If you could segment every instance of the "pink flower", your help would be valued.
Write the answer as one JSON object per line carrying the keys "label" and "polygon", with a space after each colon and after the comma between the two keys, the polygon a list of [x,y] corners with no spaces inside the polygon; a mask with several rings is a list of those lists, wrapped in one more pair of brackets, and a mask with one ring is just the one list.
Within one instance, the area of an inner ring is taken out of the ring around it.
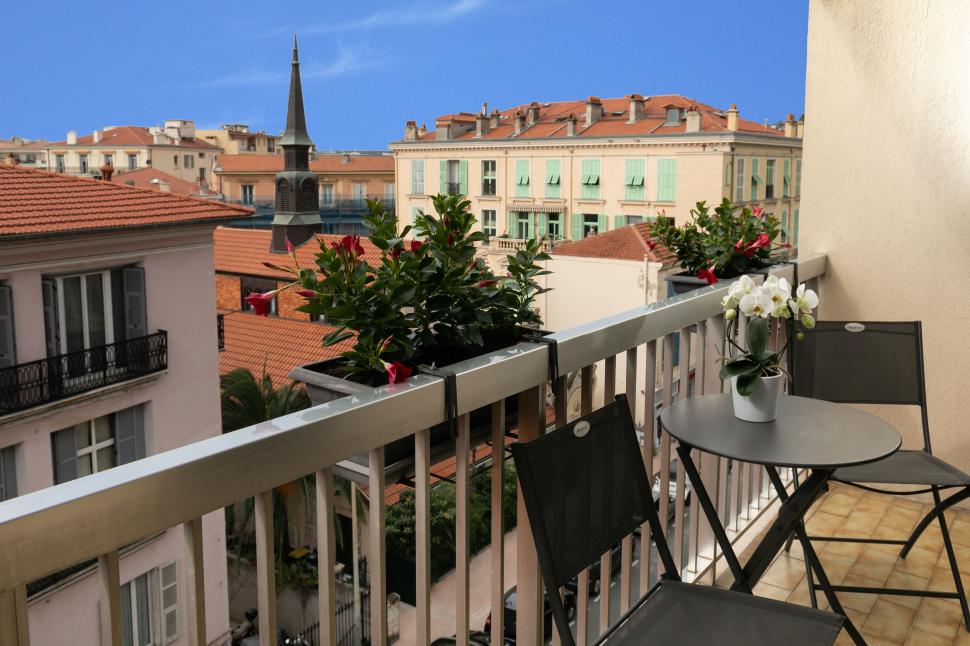
{"label": "pink flower", "polygon": [[290,256],[293,257],[294,261],[296,260],[296,254],[294,246],[288,238],[285,238],[287,250]]}
{"label": "pink flower", "polygon": [[271,310],[272,301],[275,296],[276,290],[264,293],[250,293],[245,299],[248,304],[252,307],[255,314],[261,316],[268,316]]}
{"label": "pink flower", "polygon": [[295,293],[305,298],[312,298],[321,294],[318,292],[311,290],[299,290]]}
{"label": "pink flower", "polygon": [[381,354],[386,351],[393,339],[393,336],[389,336],[381,342],[379,349],[378,354]]}
{"label": "pink flower", "polygon": [[424,244],[419,240],[412,240],[410,244],[410,251],[414,253],[418,253]]}
{"label": "pink flower", "polygon": [[759,207],[754,207],[752,210],[753,215],[757,217],[762,217],[764,213],[764,212],[763,208]]}
{"label": "pink flower", "polygon": [[392,363],[383,362],[383,366],[388,376],[388,384],[394,384],[399,383],[404,381],[411,376],[413,370],[399,361],[396,360]]}
{"label": "pink flower", "polygon": [[489,287],[496,284],[498,281],[494,279],[489,279],[487,280],[483,280],[477,283],[476,287],[480,288],[484,288]]}
{"label": "pink flower", "polygon": [[697,277],[705,280],[710,285],[717,283],[718,279],[714,272],[714,266],[713,264],[708,268],[702,268],[697,272]]}

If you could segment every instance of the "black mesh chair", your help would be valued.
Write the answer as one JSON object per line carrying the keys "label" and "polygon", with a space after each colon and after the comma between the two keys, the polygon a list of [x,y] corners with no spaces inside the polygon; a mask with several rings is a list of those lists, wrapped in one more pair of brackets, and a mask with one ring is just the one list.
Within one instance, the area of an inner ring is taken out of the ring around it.
{"label": "black mesh chair", "polygon": [[[773,644],[816,646],[833,644],[844,621],[839,615],[727,590],[681,582],[657,514],[627,400],[622,394],[611,404],[531,442],[514,444],[511,448],[538,554],[538,559],[549,602],[563,645],[576,645],[558,590],[633,530],[648,522],[664,571],[659,582],[602,635],[599,644],[675,644],[682,646]],[[649,555],[649,544],[640,549]]]}
{"label": "black mesh chair", "polygon": [[[819,321],[802,341],[794,343],[792,393],[801,396],[854,404],[884,404],[920,406],[924,447],[918,450],[901,450],[885,459],[869,464],[837,470],[832,479],[855,487],[890,495],[911,495],[931,493],[935,504],[906,540],[870,539],[854,539],[826,536],[809,536],[813,540],[901,544],[900,558],[905,558],[922,533],[934,520],[938,520],[955,585],[955,592],[833,586],[836,591],[862,592],[952,598],[959,599],[966,627],[970,630],[970,614],[946,521],[942,512],[970,496],[970,476],[932,454],[928,422],[920,322],[869,322]],[[877,485],[902,485],[916,488],[901,491],[880,489]],[[940,497],[943,490],[956,490],[945,499]]]}

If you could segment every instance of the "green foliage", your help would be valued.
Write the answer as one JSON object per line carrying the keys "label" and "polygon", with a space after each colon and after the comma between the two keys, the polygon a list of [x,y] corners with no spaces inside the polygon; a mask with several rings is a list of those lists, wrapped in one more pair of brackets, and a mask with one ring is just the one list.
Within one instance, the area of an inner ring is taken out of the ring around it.
{"label": "green foliage", "polygon": [[737,377],[737,389],[739,394],[747,396],[753,392],[762,377],[778,374],[779,368],[779,352],[773,352],[769,350],[769,326],[768,319],[756,316],[749,319],[746,329],[748,349],[744,356],[725,362],[720,371],[720,378],[724,380]]}
{"label": "green foliage", "polygon": [[[431,574],[434,579],[439,578],[455,567],[455,486],[447,481],[432,487],[430,509]],[[415,560],[415,498],[413,490],[407,490],[401,493],[400,500],[386,509],[386,551],[411,560]],[[475,473],[471,478],[469,492],[469,541],[471,553],[476,553],[489,545],[491,528],[491,504],[490,500],[491,474],[490,468]],[[516,525],[516,497],[517,487],[514,468],[509,462],[504,467],[502,504],[503,512],[503,525],[506,531]]]}
{"label": "green foliage", "polygon": [[521,338],[520,325],[538,326],[541,322],[531,306],[536,296],[547,290],[539,285],[536,278],[549,273],[535,263],[549,258],[535,239],[508,260],[508,275],[499,278],[476,253],[476,245],[486,238],[480,231],[472,231],[477,220],[469,210],[471,202],[458,195],[439,195],[432,199],[436,214],[420,214],[414,224],[399,230],[395,215],[378,201],[370,201],[365,223],[370,232],[369,239],[381,252],[380,263],[372,266],[365,261],[359,239],[349,235],[339,242],[321,243],[316,270],[295,268],[292,272],[305,292],[312,292],[300,311],[322,315],[338,330],[324,338],[324,345],[331,345],[355,336],[354,348],[344,354],[347,376],[365,384],[378,384],[388,381],[385,366],[398,361],[411,368],[422,363],[449,363],[475,355],[493,343],[512,343]]}
{"label": "green foliage", "polygon": [[258,381],[248,369],[240,368],[221,376],[220,380],[221,394],[222,428],[224,432],[229,432],[310,407],[310,401],[303,386],[292,384],[274,388],[271,377],[267,374],[264,368],[261,378]]}
{"label": "green foliage", "polygon": [[658,217],[654,230],[655,240],[675,253],[686,271],[691,275],[696,275],[700,270],[712,268],[717,278],[732,278],[761,269],[771,264],[771,244],[780,234],[780,223],[776,217],[756,209],[734,205],[727,197],[712,211],[704,201],[698,202],[695,209],[691,210],[691,220],[680,227],[675,226],[673,218],[662,215]]}

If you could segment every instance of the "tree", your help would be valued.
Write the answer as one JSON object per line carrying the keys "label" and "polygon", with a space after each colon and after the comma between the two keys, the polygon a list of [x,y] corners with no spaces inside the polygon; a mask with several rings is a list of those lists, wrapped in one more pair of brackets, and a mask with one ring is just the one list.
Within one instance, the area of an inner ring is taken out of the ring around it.
{"label": "tree", "polygon": [[233,431],[310,407],[311,403],[304,387],[291,384],[274,389],[271,376],[266,372],[265,365],[261,377],[258,381],[248,369],[239,368],[220,377],[222,418],[222,428],[224,433]]}

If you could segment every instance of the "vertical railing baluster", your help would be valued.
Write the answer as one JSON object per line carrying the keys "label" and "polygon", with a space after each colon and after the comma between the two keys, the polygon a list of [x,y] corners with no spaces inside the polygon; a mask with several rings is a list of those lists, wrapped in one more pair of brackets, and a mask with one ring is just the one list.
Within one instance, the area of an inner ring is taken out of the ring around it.
{"label": "vertical railing baluster", "polygon": [[186,606],[187,610],[188,637],[190,646],[207,646],[206,631],[205,593],[202,518],[197,518],[183,523],[184,538],[186,547],[186,588],[188,593]]}
{"label": "vertical railing baluster", "polygon": [[[644,378],[644,411],[642,457],[651,488],[654,478],[654,460],[653,443],[656,436],[656,378],[657,340],[651,340],[645,345]],[[652,546],[650,528],[649,523],[644,523],[641,528],[639,567],[639,585],[638,594],[642,597],[650,587]]]}
{"label": "vertical railing baluster", "polygon": [[[685,502],[685,473],[682,462],[677,459],[675,472],[674,551],[674,558],[678,571],[682,571],[684,566]],[[679,330],[679,381],[678,398],[683,401],[690,396],[691,373],[690,360],[691,342],[691,331],[689,326]]]}
{"label": "vertical railing baluster", "polygon": [[[505,531],[503,509],[505,425],[505,400],[501,399],[491,405],[491,436],[492,452],[491,477],[491,646],[504,646],[504,535]],[[430,640],[418,639],[418,644],[430,643]]]}
{"label": "vertical railing baluster", "polygon": [[[578,577],[577,604],[577,629],[576,640],[577,646],[587,646],[589,630],[589,567],[582,570]],[[592,412],[593,386],[592,382],[593,374],[593,366],[586,366],[581,369],[580,396],[580,414],[584,416]]]}
{"label": "vertical railing baluster", "polygon": [[[701,321],[696,324],[695,341],[692,345],[694,357],[694,374],[693,387],[694,395],[701,396],[705,394],[705,380],[707,372],[706,357],[706,321]],[[702,522],[698,513],[699,504],[690,504],[689,515],[688,561],[687,568],[695,573],[698,569],[699,546]],[[702,475],[709,457],[698,450],[693,450],[693,457]],[[685,505],[687,504],[685,491]]]}
{"label": "vertical railing baluster", "polygon": [[260,646],[275,646],[277,625],[276,618],[276,594],[273,517],[273,490],[258,494],[254,497],[256,546],[257,596],[259,639]]}
{"label": "vertical railing baluster", "polygon": [[431,574],[430,537],[431,533],[430,514],[430,429],[424,429],[415,433],[415,451],[416,455],[415,470],[416,524],[415,528],[416,546],[416,644],[428,644],[432,641],[430,628],[431,606]]}
{"label": "vertical railing baluster", "polygon": [[371,646],[388,646],[387,626],[387,615],[385,529],[385,455],[384,446],[369,451],[369,543],[368,574],[370,589]]}
{"label": "vertical railing baluster", "polygon": [[[552,385],[554,400],[555,428],[561,428],[567,424],[567,401],[566,376],[560,376]],[[551,642],[552,646],[560,646],[561,640],[556,626],[552,626],[551,633]],[[560,588],[557,592],[562,600],[565,593],[565,588]]]}
{"label": "vertical railing baluster", "polygon": [[[612,570],[612,547],[601,557],[599,579],[600,583],[599,634],[603,633],[609,625],[612,596],[611,592]],[[604,378],[603,401],[604,406],[613,401],[616,393],[616,355],[607,356],[604,362]]]}
{"label": "vertical railing baluster", "polygon": [[334,572],[335,564],[336,535],[334,525],[334,486],[332,468],[329,467],[315,472],[316,523],[318,550],[318,608],[320,645],[336,646],[336,592]]}
{"label": "vertical railing baluster", "polygon": [[[540,646],[543,642],[542,638],[543,626],[543,606],[542,583],[539,571],[536,551],[520,487],[517,494],[516,571],[517,587],[516,646]],[[544,427],[545,413],[545,387],[544,383],[519,393],[518,422],[519,440],[524,442],[538,439]]]}
{"label": "vertical railing baluster", "polygon": [[[621,549],[620,596],[620,613],[625,612],[630,606],[631,600],[633,543],[634,539],[632,534],[625,537],[622,542]],[[634,347],[626,351],[625,391],[632,418],[636,420],[637,396],[637,358],[638,348]]]}
{"label": "vertical railing baluster", "polygon": [[121,604],[120,593],[119,552],[115,550],[102,555],[98,559],[98,566],[100,582],[100,614],[102,642],[103,646],[122,646]]}
{"label": "vertical railing baluster", "polygon": [[[660,438],[659,485],[659,513],[665,539],[669,536],[669,477],[671,453],[671,442],[669,434],[663,431]],[[663,408],[667,408],[671,405],[673,397],[673,365],[674,339],[672,333],[664,336],[663,343],[662,370],[663,370],[662,399]]]}
{"label": "vertical railing baluster", "polygon": [[470,627],[470,607],[469,570],[470,566],[469,519],[468,513],[469,497],[470,417],[466,414],[458,417],[458,432],[455,451],[456,477],[456,532],[455,536],[456,546],[456,640],[457,646],[468,646]]}
{"label": "vertical railing baluster", "polygon": [[[722,392],[722,384],[719,374],[720,362],[724,332],[724,317],[716,316],[702,322],[700,326],[697,361],[701,375],[695,382],[701,384],[703,395],[717,394]],[[720,510],[724,505],[724,491],[721,486],[726,476],[726,461],[714,455],[701,453],[700,474],[707,490],[716,494],[714,504]],[[692,502],[692,514],[697,514],[697,557],[711,560],[715,559],[717,554],[717,546],[712,528],[705,515],[699,514],[699,504]],[[694,567],[700,569],[699,563]]]}
{"label": "vertical railing baluster", "polygon": [[[734,461],[733,467],[733,487],[731,504],[733,517],[732,529],[736,531],[740,529],[740,522],[742,518],[747,519],[748,515],[747,511],[750,469],[747,463]],[[737,327],[737,342],[740,347],[746,348],[747,317],[739,312],[736,319]]]}

